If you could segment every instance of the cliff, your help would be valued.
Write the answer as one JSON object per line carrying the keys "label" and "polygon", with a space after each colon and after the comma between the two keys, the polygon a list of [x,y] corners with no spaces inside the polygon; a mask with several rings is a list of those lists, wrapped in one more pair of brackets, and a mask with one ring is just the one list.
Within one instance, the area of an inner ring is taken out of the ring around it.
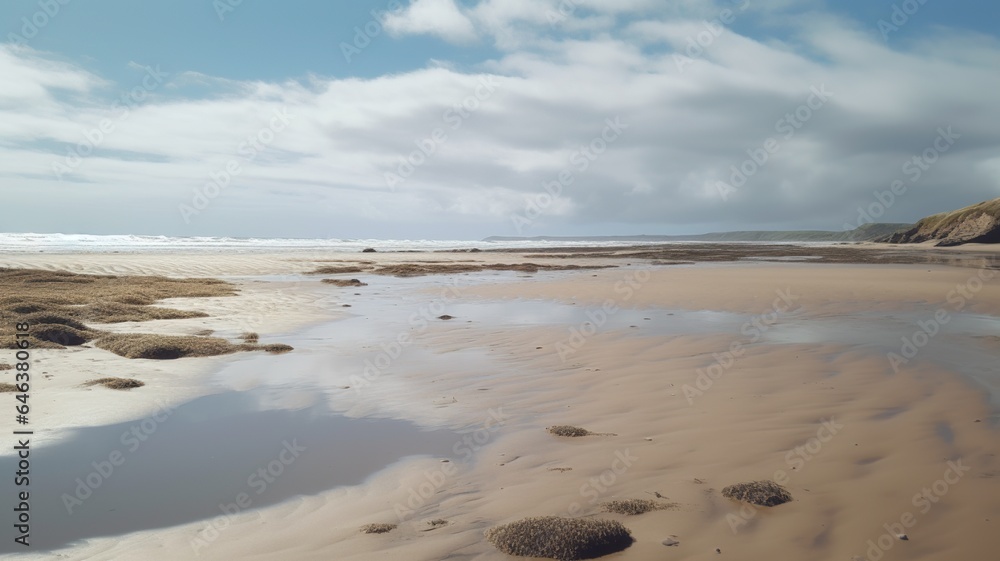
{"label": "cliff", "polygon": [[889,235],[883,240],[892,243],[920,243],[928,241],[937,241],[936,246],[952,246],[968,243],[1000,243],[1000,198],[952,211],[929,216],[917,222],[912,228]]}

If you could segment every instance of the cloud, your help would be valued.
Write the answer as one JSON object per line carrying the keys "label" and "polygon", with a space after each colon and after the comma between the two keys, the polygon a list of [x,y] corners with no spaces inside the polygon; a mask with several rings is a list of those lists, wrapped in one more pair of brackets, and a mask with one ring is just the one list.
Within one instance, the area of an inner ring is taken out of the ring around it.
{"label": "cloud", "polygon": [[[553,28],[524,4],[487,2],[468,9],[468,19],[485,31],[489,7],[499,27],[532,18],[536,28],[477,66],[443,64],[369,79],[312,76],[298,81],[272,82],[223,80],[181,72],[123,115],[111,105],[117,94],[99,77],[43,53],[0,48],[0,74],[20,77],[0,100],[0,177],[10,204],[39,209],[35,214],[11,215],[7,228],[41,230],[84,224],[176,234],[381,236],[462,238],[516,233],[511,217],[546,199],[543,185],[568,178],[558,195],[523,234],[658,232],[781,227],[838,229],[898,179],[909,188],[882,220],[903,221],[1000,195],[998,107],[1000,45],[995,38],[947,30],[927,33],[905,48],[885,44],[876,33],[837,17],[804,18],[798,31],[778,37],[751,37],[725,29],[684,66],[677,59],[705,27],[698,18],[657,12],[647,3],[587,3],[574,17],[614,17],[616,25],[582,34]],[[210,205],[186,223],[178,211],[235,160],[242,167]],[[779,147],[726,201],[716,188],[770,139]],[[932,147],[941,130],[950,128],[959,138],[914,180],[905,164]],[[58,179],[52,168],[93,137],[105,119],[114,125],[71,172]],[[617,118],[628,127],[612,142],[602,138],[608,120]],[[280,110],[293,116],[287,129],[265,132]],[[207,90],[197,97],[171,94],[194,84]],[[248,160],[245,153],[254,140],[269,140]],[[641,24],[622,15],[626,8],[645,15]],[[818,104],[814,88],[826,88],[830,97]],[[115,86],[126,92],[142,82],[134,83]],[[414,11],[436,5],[417,2]]]}
{"label": "cloud", "polygon": [[453,43],[467,43],[477,39],[478,35],[471,21],[462,12],[453,0],[414,0],[401,14],[388,14],[384,26],[394,36],[423,34],[434,35]]}
{"label": "cloud", "polygon": [[70,64],[24,47],[18,48],[11,45],[1,45],[0,50],[0,72],[4,77],[4,86],[0,91],[0,105],[9,107],[31,102],[48,107],[53,105],[57,96],[61,94],[84,94],[108,85],[105,81],[94,75]]}

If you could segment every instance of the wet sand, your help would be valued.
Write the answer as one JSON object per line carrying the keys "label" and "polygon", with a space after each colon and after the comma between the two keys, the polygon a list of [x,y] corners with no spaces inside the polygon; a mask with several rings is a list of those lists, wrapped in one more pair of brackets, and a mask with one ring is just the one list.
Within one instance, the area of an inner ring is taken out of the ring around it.
{"label": "wet sand", "polygon": [[[425,429],[451,430],[441,453],[393,464],[358,484],[323,490],[234,514],[213,540],[204,519],[82,542],[58,552],[69,559],[172,559],[195,556],[208,559],[508,559],[483,540],[484,529],[530,515],[592,516],[619,520],[632,530],[636,543],[612,559],[718,559],[720,554],[741,559],[875,559],[989,558],[996,547],[998,457],[992,333],[1000,333],[1000,284],[989,269],[935,265],[850,265],[803,263],[724,263],[664,266],[631,256],[580,258],[572,263],[618,265],[599,271],[482,272],[406,278],[351,273],[369,286],[337,289],[306,273],[332,261],[359,260],[356,255],[16,257],[20,264],[101,273],[128,266],[130,272],[219,277],[239,284],[242,296],[163,303],[209,313],[209,318],[145,322],[120,329],[174,333],[206,328],[237,334],[253,316],[262,339],[289,342],[297,351],[269,358],[267,368],[241,369],[238,356],[158,361],[127,360],[96,349],[39,351],[37,364],[50,374],[34,391],[39,405],[38,428],[54,447],[71,427],[104,426],[152,414],[162,401],[177,406],[207,393],[266,392],[277,410],[300,411],[317,406],[346,418],[406,419]],[[771,509],[753,509],[720,497],[721,488],[734,482],[781,478],[794,501]],[[600,513],[600,502],[623,498],[653,498],[657,492],[678,507],[632,517]],[[81,381],[127,368],[148,386],[127,392],[78,387]],[[487,263],[559,262],[572,258],[455,254]],[[552,436],[546,426],[572,424],[604,435],[569,439]],[[451,259],[449,255],[363,255],[388,263]],[[360,534],[359,526],[377,521],[400,525],[385,535]],[[928,336],[912,357],[902,348],[920,332]],[[908,540],[879,537],[903,523]],[[659,542],[673,535],[681,544],[668,549]],[[894,351],[907,361],[892,365]]]}

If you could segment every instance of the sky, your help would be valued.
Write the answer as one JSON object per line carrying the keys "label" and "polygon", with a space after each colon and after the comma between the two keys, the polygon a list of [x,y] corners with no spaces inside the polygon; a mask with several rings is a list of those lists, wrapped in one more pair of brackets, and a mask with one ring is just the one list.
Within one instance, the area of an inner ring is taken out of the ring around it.
{"label": "sky", "polygon": [[173,0],[169,2],[34,0],[0,4],[0,185],[5,202],[0,231],[13,232],[312,238],[473,239],[492,236],[675,234],[758,229],[849,229],[867,222],[912,222],[924,216],[1000,196],[1000,4],[935,0],[343,0]]}

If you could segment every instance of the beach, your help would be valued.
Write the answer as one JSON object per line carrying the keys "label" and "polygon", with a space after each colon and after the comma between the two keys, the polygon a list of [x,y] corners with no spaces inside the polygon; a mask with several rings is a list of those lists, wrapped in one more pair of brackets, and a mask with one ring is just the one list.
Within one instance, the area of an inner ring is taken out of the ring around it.
{"label": "beach", "polygon": [[[81,500],[72,473],[84,480],[115,450],[97,449],[32,491],[61,508],[69,495],[80,501],[59,525],[94,517],[93,530],[66,532],[55,551],[34,550],[25,559],[324,559],[511,560],[483,537],[491,527],[534,515],[616,520],[632,531],[633,545],[607,559],[896,559],[989,558],[998,544],[1000,464],[996,442],[1000,392],[995,359],[1000,350],[1000,282],[996,250],[983,246],[944,250],[877,246],[718,246],[702,247],[527,249],[512,251],[323,251],[312,248],[273,252],[160,250],[113,253],[0,253],[0,267],[104,275],[218,279],[234,285],[237,295],[167,298],[155,306],[205,314],[200,317],[100,324],[108,332],[217,337],[232,341],[251,331],[265,344],[289,344],[293,351],[275,355],[258,350],[166,360],[124,358],[91,344],[32,351],[32,451],[54,450],[109,426],[150,426],[136,451],[124,446],[121,463]],[[173,453],[173,438],[196,440],[207,424],[235,427],[215,437],[251,454],[202,485],[169,490],[177,502],[169,522],[135,521],[127,533],[107,534],[115,515],[86,510],[130,485],[154,485],[132,466],[168,472],[181,465],[213,466],[211,446]],[[789,490],[791,502],[760,508],[723,497],[723,487],[749,481],[774,481]],[[603,512],[604,502],[627,499],[652,499],[660,509],[635,516]],[[125,392],[82,384],[106,376],[140,379],[145,385]],[[545,429],[563,424],[588,430],[586,437],[559,437]],[[356,431],[365,437],[333,442],[323,435]],[[362,525],[397,525],[387,533],[362,533]],[[148,460],[159,446],[177,463]],[[323,281],[358,279],[346,287]],[[218,415],[205,422],[189,411]],[[315,425],[329,416],[343,425]],[[42,519],[32,530],[45,538]]]}

